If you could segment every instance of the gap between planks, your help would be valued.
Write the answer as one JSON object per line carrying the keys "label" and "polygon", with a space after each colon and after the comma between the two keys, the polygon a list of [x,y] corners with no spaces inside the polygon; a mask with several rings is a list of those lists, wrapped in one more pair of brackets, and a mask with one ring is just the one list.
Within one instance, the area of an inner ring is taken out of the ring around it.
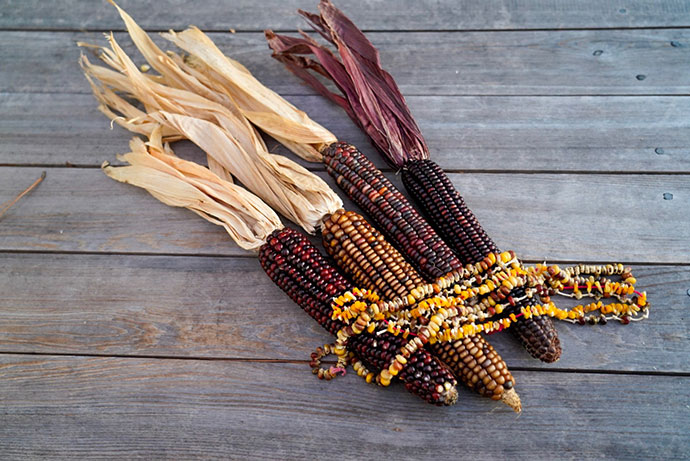
{"label": "gap between planks", "polygon": [[[464,29],[394,29],[390,30],[382,29],[361,29],[363,33],[464,33],[485,32],[490,33],[513,32],[549,32],[572,31],[602,31],[655,30],[690,29],[690,25],[676,25],[672,26],[625,26],[603,27],[575,27],[553,28],[517,28],[495,29],[468,28]],[[72,28],[2,27],[0,32],[19,32],[94,33],[127,32],[124,27],[106,28]],[[297,34],[301,31],[297,29],[276,29],[268,27],[264,29],[232,29],[235,31],[230,33],[229,28],[203,28],[202,32],[209,33],[249,34],[262,33],[267,29],[280,34]],[[145,28],[146,33],[167,33],[171,29]],[[302,29],[312,34],[311,30],[306,27]]]}
{"label": "gap between planks", "polygon": [[[523,170],[517,169],[469,169],[443,168],[444,172],[451,174],[509,174],[532,175],[604,175],[633,176],[677,176],[690,175],[690,170],[670,171],[631,171],[587,170],[543,170],[527,169]],[[41,163],[0,163],[0,168],[45,168],[68,169],[100,169],[102,165],[90,164],[81,164],[63,163],[59,164]],[[322,172],[326,171],[322,164],[310,164],[305,165],[309,171],[318,172]],[[389,167],[381,167],[378,169],[385,173],[392,173],[397,175],[398,172]],[[113,166],[122,166],[115,163]]]}
{"label": "gap between planks", "polygon": [[[94,251],[60,250],[41,250],[19,249],[0,249],[0,255],[7,254],[63,255],[96,256],[131,256],[154,257],[212,258],[235,259],[255,259],[256,255],[249,252],[245,254],[227,254],[205,253],[170,253],[136,252]],[[690,264],[678,262],[663,262],[637,261],[619,260],[621,264],[628,265],[653,266],[690,267]],[[547,262],[553,264],[609,264],[611,261],[599,260],[586,260],[584,259],[574,260],[550,258]],[[521,258],[521,261],[528,264],[534,264],[543,263],[545,260],[540,260]]]}
{"label": "gap between planks", "polygon": [[[147,359],[159,360],[221,362],[262,363],[271,363],[305,365],[309,364],[309,360],[298,360],[263,358],[221,357],[186,356],[154,355],[124,354],[70,353],[48,352],[40,352],[6,351],[0,350],[0,357],[5,356],[29,356],[52,357],[95,358]],[[516,366],[510,366],[511,371],[521,371],[549,373],[577,374],[581,373],[607,375],[657,376],[678,377],[690,377],[690,372],[684,372],[641,370],[610,370],[579,368],[565,368],[551,367],[547,368]],[[335,363],[328,360],[323,360],[324,364]]]}

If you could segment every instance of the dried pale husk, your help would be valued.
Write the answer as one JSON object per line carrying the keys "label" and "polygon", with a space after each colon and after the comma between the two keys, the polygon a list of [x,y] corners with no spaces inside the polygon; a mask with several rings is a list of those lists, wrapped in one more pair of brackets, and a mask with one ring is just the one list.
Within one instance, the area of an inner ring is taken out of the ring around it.
{"label": "dried pale husk", "polygon": [[171,32],[162,35],[190,54],[193,58],[190,62],[218,86],[226,89],[247,118],[261,129],[272,136],[302,158],[311,161],[321,161],[322,157],[320,151],[323,147],[337,141],[336,137],[322,126],[310,119],[305,112],[299,110],[276,93],[262,84],[240,63],[224,55],[209,37],[195,27],[191,27],[180,33]]}
{"label": "dried pale husk", "polygon": [[103,171],[112,179],[146,189],[155,197],[167,205],[188,208],[210,222],[222,226],[240,247],[251,250],[258,250],[272,232],[283,227],[281,221],[272,209],[257,197],[243,188],[223,179],[209,170],[195,163],[176,157],[168,145],[163,145],[161,127],[155,127],[147,144],[137,136],[130,141],[131,152],[118,157],[130,165],[115,167],[108,164],[103,164]]}
{"label": "dried pale husk", "polygon": [[[134,132],[150,136],[155,126],[162,125],[163,140],[189,139],[201,147],[208,155],[210,168],[220,177],[229,180],[231,174],[274,208],[312,234],[323,219],[341,207],[343,203],[324,181],[304,168],[286,158],[269,153],[262,139],[228,92],[212,81],[202,72],[186,64],[180,56],[163,53],[125,12],[119,10],[136,45],[153,68],[161,72],[160,76],[142,73],[122,49],[111,33],[108,37],[110,48],[98,47],[103,60],[111,69],[92,64],[84,55],[81,59],[81,64],[104,113],[116,123]],[[139,100],[145,107],[141,111],[119,94]]]}

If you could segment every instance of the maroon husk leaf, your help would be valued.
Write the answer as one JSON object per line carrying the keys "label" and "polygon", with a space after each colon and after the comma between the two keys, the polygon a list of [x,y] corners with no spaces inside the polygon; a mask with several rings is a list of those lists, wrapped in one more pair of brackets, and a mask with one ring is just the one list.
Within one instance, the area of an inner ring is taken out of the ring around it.
{"label": "maroon husk leaf", "polygon": [[[304,33],[301,38],[289,37],[266,31],[266,35],[274,57],[285,64],[291,71],[304,80],[317,91],[345,109],[348,114],[370,137],[389,163],[398,169],[409,159],[428,159],[428,149],[419,128],[414,120],[400,91],[393,79],[381,66],[379,53],[359,29],[339,10],[327,0],[322,0],[319,5],[320,15],[298,11],[322,37],[337,47],[339,57]],[[309,69],[333,81],[343,96],[331,92],[324,84],[311,74]],[[304,56],[312,53],[318,62]]]}

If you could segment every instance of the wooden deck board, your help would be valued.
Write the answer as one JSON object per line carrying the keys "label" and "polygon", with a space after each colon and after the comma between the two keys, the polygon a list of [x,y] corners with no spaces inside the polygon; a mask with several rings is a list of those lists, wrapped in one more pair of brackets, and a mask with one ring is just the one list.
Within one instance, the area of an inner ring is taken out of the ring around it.
{"label": "wooden deck board", "polygon": [[[439,456],[480,459],[685,459],[690,445],[690,425],[687,312],[690,307],[690,2],[683,0],[605,2],[585,0],[400,1],[394,9],[377,0],[338,2],[380,49],[383,63],[398,81],[430,145],[432,157],[444,167],[496,242],[532,261],[633,262],[640,289],[647,289],[652,305],[651,318],[641,324],[598,327],[557,325],[565,352],[557,364],[538,364],[504,334],[489,337],[514,372],[525,411],[517,418],[507,408],[461,389],[460,402],[453,408],[429,407],[396,385],[386,390],[367,385],[352,374],[331,383],[318,382],[305,364],[311,349],[331,338],[266,278],[253,255],[237,248],[222,230],[185,211],[166,207],[142,191],[107,179],[96,167],[126,149],[129,134],[118,128],[110,131],[78,69],[76,40],[104,43],[101,31],[123,30],[118,14],[103,1],[67,0],[56,2],[0,0],[0,203],[12,198],[46,169],[47,179],[0,220],[0,459],[226,458],[289,459],[435,458]],[[293,12],[298,7],[314,11],[317,0],[268,0],[258,9],[251,0],[209,1],[196,8],[180,0],[157,1],[155,9],[133,0],[120,1],[147,30],[179,29],[193,23],[208,31],[224,50],[338,136],[352,142],[384,166],[367,140],[339,109],[322,100],[272,59],[260,31],[267,27],[292,31],[305,25]],[[174,147],[186,158],[203,159],[195,147],[185,142]],[[319,164],[308,167],[326,176]]]}
{"label": "wooden deck board", "polygon": [[[446,170],[514,172],[592,172],[633,173],[690,172],[690,122],[686,116],[690,111],[690,97],[603,96],[594,97],[468,96],[410,96],[407,100],[429,145],[432,158]],[[0,93],[0,165],[57,165],[100,166],[106,159],[117,165],[115,155],[124,152],[131,134],[117,125],[112,131],[108,119],[99,112],[94,98],[87,94],[25,93]],[[289,100],[331,131],[339,138],[357,145],[381,168],[388,167],[365,136],[345,115],[344,111],[319,96],[289,96]],[[200,150],[178,143],[174,149],[181,156],[202,161]],[[271,151],[285,153],[285,149],[269,141]],[[300,162],[313,169],[323,169],[322,165]]]}
{"label": "wooden deck board", "polygon": [[[217,361],[27,356],[0,356],[0,379],[10,384],[4,394],[13,405],[3,408],[3,424],[0,428],[0,450],[12,457],[48,456],[52,459],[135,457],[153,458],[176,457],[213,459],[235,457],[258,459],[308,458],[313,459],[363,459],[384,454],[392,459],[426,458],[433,453],[460,453],[468,458],[555,459],[634,459],[644,458],[683,459],[686,454],[690,416],[688,377],[516,372],[522,398],[531,405],[519,418],[501,404],[461,391],[461,406],[442,408],[429,406],[396,386],[386,389],[366,385],[353,374],[331,383],[315,380],[305,364],[253,363]],[[37,421],[41,421],[41,432],[35,431]]]}
{"label": "wooden deck board", "polygon": [[[314,348],[333,339],[295,305],[268,279],[255,258],[182,257],[154,256],[9,254],[0,258],[8,274],[0,280],[0,292],[6,293],[0,301],[0,351],[7,352],[222,358],[306,360]],[[563,323],[557,324],[565,353],[557,364],[543,364],[533,359],[507,335],[494,334],[489,337],[511,368],[540,368],[544,369],[690,373],[690,333],[685,319],[690,305],[690,268],[673,266],[632,266],[642,288],[654,302],[650,319],[633,325],[579,326]]]}
{"label": "wooden deck board", "polygon": [[[450,177],[487,231],[501,248],[512,248],[526,260],[575,261],[611,261],[665,263],[690,263],[688,244],[690,240],[690,183],[685,175],[611,175],[484,173],[480,174],[451,174]],[[144,191],[110,180],[97,168],[47,168],[47,179],[33,194],[6,214],[0,227],[0,250],[58,251],[136,253],[245,255],[250,254],[236,246],[222,228],[205,222],[189,211],[164,206]],[[36,179],[42,169],[34,168],[7,167],[0,169],[0,201],[7,201]],[[325,172],[318,172],[335,189],[335,184]],[[344,200],[347,209],[357,209],[349,200]],[[391,178],[399,185],[399,177]]]}
{"label": "wooden deck board", "polygon": [[[528,0],[518,3],[508,0],[438,2],[431,0],[410,0],[398,1],[393,9],[380,0],[350,0],[337,3],[360,28],[367,30],[418,30],[422,29],[447,30],[488,29],[492,30],[545,28],[549,29],[669,26],[686,26],[690,21],[690,6],[685,2],[676,0],[608,2],[590,0],[574,2],[570,0]],[[253,0],[236,0],[230,5],[220,0],[205,1],[202,7],[192,8],[183,0],[167,0],[158,2],[154,15],[149,8],[134,0],[122,0],[118,3],[129,12],[145,28],[164,30],[183,27],[192,24],[206,30],[262,30],[268,27],[280,30],[302,28],[306,25],[295,13],[298,8],[316,12],[317,1],[308,0],[269,0],[263,2],[260,9]],[[1,0],[0,28],[26,29],[102,29],[123,28],[119,18],[104,1],[80,0],[64,0],[56,5],[49,5],[39,0]]]}
{"label": "wooden deck board", "polygon": [[[610,95],[626,94],[685,95],[690,94],[690,31],[686,29],[634,30],[477,32],[448,33],[432,32],[395,32],[366,34],[380,50],[383,65],[393,75],[405,95]],[[0,92],[41,92],[90,93],[89,88],[77,63],[81,50],[76,46],[77,41],[106,45],[102,32],[50,32],[0,31]],[[231,34],[224,32],[209,34],[221,50],[241,62],[268,86],[281,94],[300,95],[315,93],[269,56],[270,52],[262,33]],[[124,33],[115,33],[115,37],[138,64],[144,61]],[[176,48],[156,34],[151,35],[164,50]]]}

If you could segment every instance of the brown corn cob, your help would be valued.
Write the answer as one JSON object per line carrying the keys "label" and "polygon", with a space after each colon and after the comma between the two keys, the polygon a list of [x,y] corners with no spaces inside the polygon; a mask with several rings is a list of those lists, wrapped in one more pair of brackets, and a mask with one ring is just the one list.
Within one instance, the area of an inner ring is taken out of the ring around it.
{"label": "brown corn cob", "polygon": [[[402,178],[404,184],[410,194],[420,206],[432,224],[439,232],[447,243],[455,250],[465,263],[475,263],[483,259],[488,253],[499,251],[492,239],[487,235],[446,174],[435,162],[428,160],[409,160],[403,169]],[[559,338],[551,319],[544,316],[536,316],[528,319],[520,319],[510,330],[532,356],[546,362],[554,362],[559,359],[562,351]],[[517,303],[517,309],[537,303],[533,296]],[[522,297],[518,292],[511,295],[516,299]]]}
{"label": "brown corn cob", "polygon": [[[282,229],[276,231],[267,239],[267,243],[261,247],[259,257],[262,266],[271,279],[324,328],[334,335],[346,325],[331,318],[332,309],[331,304],[334,297],[354,287],[330,264],[304,235],[292,229]],[[457,399],[456,381],[450,371],[427,351],[419,348],[409,359],[407,366],[398,374],[407,389],[427,401],[439,405],[449,405],[455,403]],[[387,333],[376,335],[365,332],[349,338],[348,347],[370,370],[378,372],[388,366],[405,342],[403,338]]]}
{"label": "brown corn cob", "polygon": [[[326,250],[336,261],[360,286],[377,291],[388,299],[413,295],[414,289],[423,283],[422,278],[382,236],[356,212],[340,210],[324,221],[323,237]],[[514,380],[504,361],[480,335],[451,344],[435,343],[429,345],[431,351],[439,358],[444,357],[448,362],[441,358],[465,384],[482,395],[496,400],[501,399],[518,412],[520,408],[519,399],[513,388]]]}

